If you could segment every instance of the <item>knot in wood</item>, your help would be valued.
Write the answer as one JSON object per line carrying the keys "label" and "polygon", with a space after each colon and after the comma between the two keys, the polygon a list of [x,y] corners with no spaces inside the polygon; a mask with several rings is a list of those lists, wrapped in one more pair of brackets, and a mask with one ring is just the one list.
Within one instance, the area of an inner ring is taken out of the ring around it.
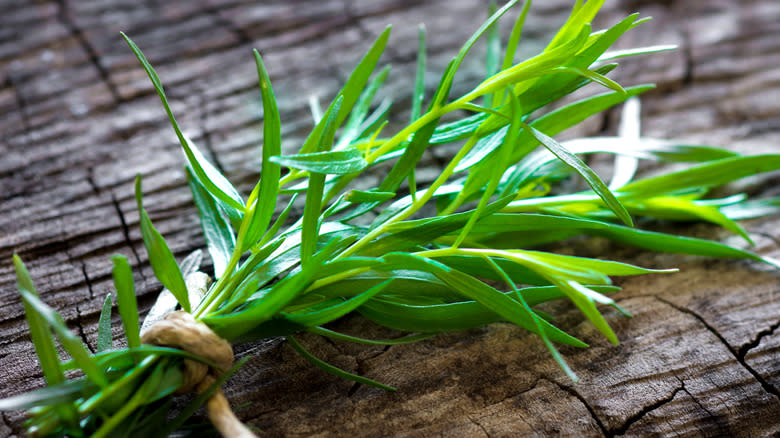
{"label": "knot in wood", "polygon": [[[217,368],[211,372],[217,376],[229,370],[233,363],[234,357],[231,345],[212,331],[208,326],[195,320],[191,314],[181,311],[168,313],[165,318],[154,323],[143,335],[141,339],[143,343],[180,349],[213,363]],[[210,367],[204,363],[190,359],[185,359],[183,372],[184,384],[179,388],[178,393],[186,393],[195,390],[201,391],[210,385],[213,380],[213,376],[209,376]]]}

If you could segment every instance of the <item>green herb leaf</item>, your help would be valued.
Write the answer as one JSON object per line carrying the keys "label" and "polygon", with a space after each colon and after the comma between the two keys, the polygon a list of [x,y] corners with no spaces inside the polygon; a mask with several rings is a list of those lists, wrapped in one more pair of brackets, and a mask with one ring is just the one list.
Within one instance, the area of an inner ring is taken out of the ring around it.
{"label": "green herb leaf", "polygon": [[223,215],[223,210],[220,203],[204,188],[188,169],[187,174],[188,180],[195,204],[197,208],[203,233],[214,268],[215,278],[221,278],[228,265],[236,243],[236,238],[229,219]]}
{"label": "green herb leaf", "polygon": [[32,292],[25,289],[20,289],[23,300],[51,327],[56,334],[63,348],[70,354],[74,361],[90,380],[98,386],[103,387],[109,385],[105,375],[98,367],[91,357],[89,352],[77,336],[70,332],[61,316],[49,306],[45,304]]}
{"label": "green herb leaf", "polygon": [[337,376],[343,378],[357,382],[389,391],[395,391],[395,388],[381,383],[365,377],[350,373],[327,363],[317,358],[307,351],[303,347],[293,336],[287,336],[286,338],[289,344],[300,354],[311,363],[324,371]]}
{"label": "green herb leaf", "polygon": [[591,70],[565,66],[567,67],[558,67],[556,70],[571,72],[589,79],[604,86],[617,92],[626,95],[626,90],[621,85],[605,76]]}
{"label": "green herb leaf", "polygon": [[386,80],[390,71],[390,66],[385,66],[374,78],[360,95],[359,99],[350,113],[349,118],[345,124],[338,142],[333,149],[338,150],[347,148],[367,130],[370,130],[369,126],[373,125],[383,118],[380,114],[382,110],[379,107],[380,113],[372,113],[368,120],[367,117],[374,97],[376,93]]}
{"label": "green herb leaf", "polygon": [[[56,385],[65,381],[64,373],[61,368],[53,337],[46,321],[27,300],[23,300],[25,311],[25,316],[27,320],[32,340],[47,384],[52,385]],[[13,258],[17,279],[17,287],[20,292],[25,291],[32,295],[37,296],[37,292],[30,277],[26,267],[19,256],[14,254]]]}
{"label": "green herb leaf", "polygon": [[340,175],[358,172],[366,168],[367,164],[360,151],[353,149],[345,149],[347,150],[315,152],[303,154],[280,156],[271,157],[271,161],[287,167],[321,174],[338,174]]}
{"label": "green herb leaf", "polygon": [[214,166],[210,164],[190,140],[182,132],[172,112],[159,77],[145,56],[134,42],[122,32],[120,33],[141,64],[152,82],[180,142],[189,164],[198,179],[210,193],[237,211],[242,213],[244,209],[240,196],[235,189]]}
{"label": "green herb leaf", "polygon": [[[339,109],[335,111],[334,130],[340,126],[352,110],[359,98],[384,49],[389,38],[391,28],[388,26],[377,38],[372,46],[356,67],[337,96],[327,110],[332,111],[335,103],[339,100]],[[318,146],[318,142],[322,136],[325,126],[320,121],[312,131],[300,150],[300,154],[307,154],[315,151]]]}
{"label": "green herb leaf", "polygon": [[588,183],[593,190],[618,217],[622,221],[631,227],[633,224],[630,214],[593,170],[589,167],[576,156],[550,137],[538,130],[521,122],[518,122],[529,132],[553,154],[573,169]]}
{"label": "green herb leaf", "polygon": [[372,191],[351,190],[345,197],[344,200],[355,204],[362,203],[384,202],[396,196],[396,192]]}
{"label": "green herb leaf", "polygon": [[657,45],[645,47],[617,50],[611,50],[606,52],[597,59],[597,61],[605,61],[617,59],[625,57],[647,54],[657,53],[675,50],[679,47],[675,45]]}
{"label": "green herb leaf", "polygon": [[114,284],[117,291],[117,299],[120,316],[123,324],[126,337],[130,348],[138,347],[141,345],[139,331],[139,319],[135,294],[134,282],[130,265],[125,257],[117,254],[111,257],[113,264],[113,274]]}
{"label": "green herb leaf", "polygon": [[97,352],[102,352],[113,348],[113,343],[111,325],[112,297],[109,292],[106,297],[100,314],[98,323],[97,346]]}
{"label": "green herb leaf", "polygon": [[312,312],[301,313],[297,313],[286,316],[286,320],[305,327],[311,327],[318,326],[337,319],[356,309],[370,299],[384,290],[392,280],[392,278],[350,299],[330,307]]}
{"label": "green herb leaf", "polygon": [[[383,257],[390,263],[396,263],[431,273],[465,296],[478,302],[502,318],[530,331],[536,331],[536,324],[527,315],[522,312],[518,303],[499,291],[471,276],[445,266],[430,259],[409,254],[401,253],[393,253]],[[547,335],[553,340],[575,346],[584,347],[588,345],[559,331],[546,327]]]}
{"label": "green herb leaf", "polygon": [[83,380],[66,381],[56,384],[50,383],[48,387],[39,389],[0,400],[0,411],[18,410],[67,403],[75,401],[81,397],[84,390],[88,383],[88,380]]}
{"label": "green herb leaf", "polygon": [[394,339],[376,340],[367,339],[344,334],[320,327],[309,328],[309,332],[333,339],[367,345],[399,345],[417,342],[435,336],[433,333],[424,333],[402,336]]}
{"label": "green herb leaf", "polygon": [[654,177],[650,177],[627,184],[620,189],[620,193],[632,197],[648,194],[663,194],[679,192],[696,187],[715,187],[748,176],[780,169],[780,154],[765,154],[767,155],[743,156],[733,157],[707,163],[691,168]]}
{"label": "green herb leaf", "polygon": [[[494,159],[490,161],[487,165],[492,165],[493,169],[487,185],[475,211],[461,230],[452,246],[457,247],[463,242],[476,222],[483,216],[483,212],[493,194],[496,190],[507,167],[508,167],[512,149],[514,147],[517,136],[522,124],[519,102],[515,94],[509,93],[512,112],[512,121],[508,128],[508,131]],[[470,190],[464,187],[462,194],[469,195]]]}
{"label": "green herb leaf", "polygon": [[[511,8],[516,5],[519,0],[511,0],[498,10],[491,15],[470,37],[462,46],[458,54],[453,60],[448,67],[442,80],[439,87],[442,92],[438,98],[434,98],[432,105],[437,105],[442,103],[446,100],[456,72],[465,57],[479,38],[490,29],[491,29],[498,20]],[[475,96],[465,101],[474,100]]]}
{"label": "green herb leaf", "polygon": [[146,211],[143,207],[142,198],[141,178],[140,175],[136,177],[135,186],[135,194],[139,212],[141,230],[145,246],[147,250],[150,262],[156,277],[174,296],[185,311],[190,312],[191,310],[186,285],[180,270],[173,255],[163,237],[154,227]]}
{"label": "green herb leaf", "polygon": [[[319,234],[321,208],[326,172],[312,171],[309,180],[309,184],[306,194],[306,203],[304,207],[301,230],[301,264],[306,264],[314,253]],[[326,153],[332,146],[336,128],[336,120],[341,104],[342,99],[338,98],[326,114],[323,120],[324,126],[321,139],[317,139],[319,144],[316,153]],[[352,173],[350,170],[344,173]]]}
{"label": "green herb leaf", "polygon": [[271,221],[276,205],[276,200],[278,193],[281,167],[271,159],[281,154],[281,129],[279,112],[269,77],[259,53],[257,50],[254,51],[263,103],[264,121],[262,156],[262,166],[260,182],[260,191],[256,201],[250,207],[252,212],[251,220],[242,247],[242,252],[255,243],[266,231]]}

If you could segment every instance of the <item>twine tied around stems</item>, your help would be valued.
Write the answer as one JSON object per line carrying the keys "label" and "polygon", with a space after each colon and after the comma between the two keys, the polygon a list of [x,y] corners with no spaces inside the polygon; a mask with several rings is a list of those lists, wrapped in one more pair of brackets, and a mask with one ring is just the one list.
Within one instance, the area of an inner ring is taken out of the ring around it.
{"label": "twine tied around stems", "polygon": [[[177,392],[186,393],[194,391],[199,393],[205,391],[213,385],[219,375],[229,370],[233,363],[234,357],[231,345],[212,331],[208,326],[195,320],[191,314],[183,311],[176,311],[168,314],[162,319],[150,326],[142,336],[142,342],[148,344],[176,348],[206,359],[216,365],[216,369],[198,361],[185,358],[183,372],[184,382]],[[254,438],[255,436],[234,414],[220,387],[208,400],[205,407],[210,421],[223,437]]]}

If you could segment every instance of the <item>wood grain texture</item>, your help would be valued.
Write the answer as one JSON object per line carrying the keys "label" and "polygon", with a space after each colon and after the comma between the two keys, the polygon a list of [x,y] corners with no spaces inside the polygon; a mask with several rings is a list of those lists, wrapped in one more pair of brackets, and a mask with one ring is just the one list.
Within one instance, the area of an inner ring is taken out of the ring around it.
{"label": "wood grain texture", "polygon": [[[487,2],[463,0],[397,0],[287,1],[211,0],[202,2],[1,0],[0,23],[0,396],[11,396],[43,385],[16,288],[10,256],[16,252],[25,260],[44,300],[61,312],[73,330],[94,347],[98,315],[105,295],[112,291],[110,254],[124,253],[134,266],[141,311],[146,313],[159,289],[144,252],[132,192],[133,176],[144,174],[145,206],[179,259],[204,244],[184,176],[182,155],[148,79],[118,34],[121,29],[134,39],[157,68],[183,129],[246,194],[257,177],[262,118],[251,47],[262,51],[279,100],[285,151],[295,150],[312,124],[306,102],[312,93],[327,103],[375,36],[388,24],[395,26],[384,61],[394,64],[386,92],[396,100],[396,120],[404,120],[412,87],[418,22],[428,29],[429,77],[436,78],[459,46],[486,16]],[[597,240],[562,249],[585,255],[616,258],[656,268],[680,267],[680,273],[621,280],[617,302],[635,315],[631,320],[605,310],[622,344],[611,346],[567,303],[551,306],[560,326],[591,344],[590,350],[561,349],[582,382],[567,381],[539,340],[506,323],[438,337],[416,344],[383,348],[350,345],[304,336],[300,340],[317,355],[333,364],[399,388],[391,394],[338,379],[311,367],[282,341],[238,346],[236,353],[253,357],[224,390],[235,406],[250,403],[237,413],[264,436],[765,436],[780,435],[780,274],[757,263],[650,254]],[[720,145],[745,153],[780,152],[780,4],[774,0],[690,0],[686,2],[609,0],[597,24],[606,25],[635,10],[656,19],[629,33],[619,46],[679,44],[679,51],[624,62],[615,77],[625,85],[656,81],[659,88],[643,97],[643,134]],[[537,1],[529,19],[521,52],[529,55],[543,46],[568,13],[569,0]],[[780,217],[748,221],[746,225],[759,254],[780,257]],[[455,93],[472,87],[483,73],[480,48],[458,76]],[[744,245],[738,239],[706,225],[677,225],[675,231]],[[780,194],[776,175],[741,183],[740,187],[757,196]],[[577,135],[615,131],[615,110],[583,123]],[[345,331],[383,337],[389,334],[354,316],[335,324]],[[0,416],[0,437],[21,435],[21,411]],[[429,158],[432,167],[444,158],[438,151]]]}

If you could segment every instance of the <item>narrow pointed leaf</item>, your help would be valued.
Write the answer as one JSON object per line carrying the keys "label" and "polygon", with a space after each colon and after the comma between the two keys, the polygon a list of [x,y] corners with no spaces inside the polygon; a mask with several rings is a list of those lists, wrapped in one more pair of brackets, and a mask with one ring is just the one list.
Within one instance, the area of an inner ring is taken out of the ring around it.
{"label": "narrow pointed leaf", "polygon": [[107,386],[108,382],[105,375],[97,366],[96,362],[91,358],[88,350],[78,337],[69,330],[61,316],[53,309],[41,301],[33,292],[21,288],[20,292],[24,300],[39,316],[45,320],[55,333],[63,348],[67,351],[79,367],[91,381],[101,387]]}
{"label": "narrow pointed leaf", "polygon": [[85,380],[76,380],[53,384],[49,384],[50,386],[0,400],[0,411],[18,410],[44,406],[49,406],[61,403],[70,403],[82,397],[82,391],[89,383]]}
{"label": "narrow pointed leaf", "polygon": [[113,345],[111,325],[112,297],[109,292],[106,297],[99,317],[97,339],[97,352],[100,352],[112,349]]}
{"label": "narrow pointed leaf", "polygon": [[352,190],[345,196],[344,200],[355,204],[360,203],[383,202],[396,197],[396,192],[372,191]]}
{"label": "narrow pointed leaf", "polygon": [[134,42],[122,32],[120,33],[141,64],[152,82],[174,129],[189,163],[200,182],[216,197],[239,212],[244,212],[244,207],[240,197],[233,187],[215,167],[211,165],[189,139],[182,132],[172,112],[159,77],[145,56]]}
{"label": "narrow pointed leaf", "polygon": [[391,339],[383,339],[377,340],[358,337],[345,334],[321,327],[314,327],[307,330],[310,332],[325,337],[331,338],[331,339],[367,345],[381,345],[385,346],[390,345],[400,345],[418,342],[436,335],[433,333],[422,333],[406,335]]}
{"label": "narrow pointed leaf", "polygon": [[[323,198],[326,172],[310,171],[309,184],[306,193],[306,201],[303,214],[301,228],[301,264],[307,264],[314,253],[317,241],[319,236],[321,207]],[[332,146],[336,128],[336,120],[341,104],[341,98],[338,98],[325,115],[322,137],[318,141],[317,153],[327,153]],[[355,153],[356,149],[349,149]],[[344,173],[352,173],[351,170]]]}
{"label": "narrow pointed leaf", "polygon": [[560,67],[555,70],[571,72],[587,78],[592,81],[600,84],[621,94],[626,94],[626,90],[621,85],[609,78],[596,72],[591,70],[572,67]]}
{"label": "narrow pointed leaf", "polygon": [[186,285],[180,270],[173,255],[163,237],[154,227],[146,211],[143,207],[142,198],[141,180],[140,175],[136,177],[135,188],[135,194],[140,217],[140,224],[143,240],[148,253],[149,259],[156,277],[174,296],[185,311],[190,312],[191,310]]}
{"label": "narrow pointed leaf", "polygon": [[236,239],[230,220],[223,213],[219,203],[215,199],[188,170],[187,175],[194,202],[198,210],[202,230],[214,268],[214,276],[219,279],[223,274],[235,247]]}
{"label": "narrow pointed leaf", "polygon": [[291,322],[307,327],[312,327],[322,325],[328,322],[333,321],[343,316],[357,308],[373,297],[382,292],[390,283],[393,279],[389,279],[348,300],[333,306],[323,309],[306,313],[298,313],[289,315],[285,318]]}
{"label": "narrow pointed leaf", "polygon": [[[65,379],[51,332],[46,321],[27,300],[23,300],[25,311],[25,315],[30,330],[30,334],[38,356],[39,362],[45,378],[48,385],[56,385],[65,381]],[[37,296],[37,292],[30,277],[26,267],[19,256],[14,254],[13,258],[17,279],[17,287],[20,292],[24,291]]]}
{"label": "narrow pointed leaf", "polygon": [[345,124],[338,142],[333,150],[339,150],[351,147],[352,143],[368,130],[370,126],[379,121],[375,118],[382,118],[379,114],[375,113],[369,114],[373,99],[377,92],[387,79],[390,71],[390,66],[386,66],[376,75],[363,91],[350,114]]}
{"label": "narrow pointed leaf", "polygon": [[[351,111],[358,100],[381,55],[383,52],[389,38],[391,29],[388,25],[384,30],[377,38],[374,42],[372,46],[353,71],[341,90],[329,107],[323,118],[327,117],[327,112],[332,111],[335,103],[339,100],[340,109],[335,111],[334,129],[338,128],[343,122]],[[313,152],[317,150],[319,140],[322,136],[325,127],[321,119],[307,138],[300,151],[301,155]]]}
{"label": "narrow pointed leaf", "polygon": [[448,68],[440,84],[440,88],[443,92],[440,98],[434,100],[434,104],[438,102],[444,102],[448,95],[454,76],[463,60],[477,41],[510,9],[516,5],[519,0],[511,0],[501,8],[495,12],[478,28],[462,46],[458,54],[451,63],[452,68]]}
{"label": "narrow pointed leaf", "polygon": [[523,123],[525,129],[529,132],[553,154],[573,169],[588,183],[593,190],[616,215],[622,221],[631,227],[633,224],[630,214],[593,170],[589,167],[577,157],[553,139],[540,131]]}
{"label": "narrow pointed leaf", "polygon": [[691,168],[654,177],[645,178],[625,185],[620,189],[620,193],[630,196],[639,196],[646,193],[659,194],[672,193],[696,187],[716,187],[748,176],[780,169],[780,154],[766,154],[751,156],[737,156],[707,163]]}
{"label": "narrow pointed leaf", "polygon": [[256,62],[263,104],[263,126],[262,166],[260,180],[260,192],[252,208],[252,217],[242,250],[247,248],[255,243],[266,231],[270,223],[275,210],[281,172],[281,166],[273,161],[271,157],[281,155],[281,133],[280,116],[270,79],[259,52],[255,49],[254,54]]}
{"label": "narrow pointed leaf", "polygon": [[[460,245],[468,235],[477,220],[483,216],[483,212],[493,194],[496,190],[503,175],[506,169],[510,163],[508,162],[522,123],[518,98],[514,94],[509,93],[512,112],[512,119],[502,145],[499,148],[495,157],[490,163],[493,167],[489,181],[480,200],[476,209],[462,229],[452,246],[456,247]],[[464,187],[464,193],[468,191]]]}
{"label": "narrow pointed leaf", "polygon": [[322,174],[347,174],[359,172],[367,166],[367,163],[358,149],[344,149],[346,150],[315,152],[303,154],[279,156],[271,157],[271,161],[287,167]]}
{"label": "narrow pointed leaf", "polygon": [[[412,268],[430,272],[465,296],[476,301],[506,320],[531,331],[535,330],[535,324],[519,310],[519,303],[494,288],[471,276],[445,266],[435,261],[426,258],[404,253],[392,253],[384,257],[390,263],[399,263],[404,264]],[[548,334],[552,340],[582,347],[586,345],[564,333],[551,330]]]}
{"label": "narrow pointed leaf", "polygon": [[112,275],[113,273],[114,284],[117,291],[117,297],[118,307],[128,344],[130,348],[138,347],[141,345],[140,338],[139,320],[132,272],[129,264],[126,258],[121,255],[112,255],[113,267]]}
{"label": "narrow pointed leaf", "polygon": [[596,61],[605,61],[617,59],[625,57],[669,51],[675,50],[679,47],[675,45],[654,45],[656,46],[651,46],[627,49],[619,50],[612,50],[604,52]]}
{"label": "narrow pointed leaf", "polygon": [[293,336],[287,336],[286,338],[288,342],[294,349],[311,363],[322,370],[339,377],[382,389],[389,391],[395,391],[395,388],[381,383],[368,378],[351,373],[329,364],[314,356],[306,350],[303,347]]}

